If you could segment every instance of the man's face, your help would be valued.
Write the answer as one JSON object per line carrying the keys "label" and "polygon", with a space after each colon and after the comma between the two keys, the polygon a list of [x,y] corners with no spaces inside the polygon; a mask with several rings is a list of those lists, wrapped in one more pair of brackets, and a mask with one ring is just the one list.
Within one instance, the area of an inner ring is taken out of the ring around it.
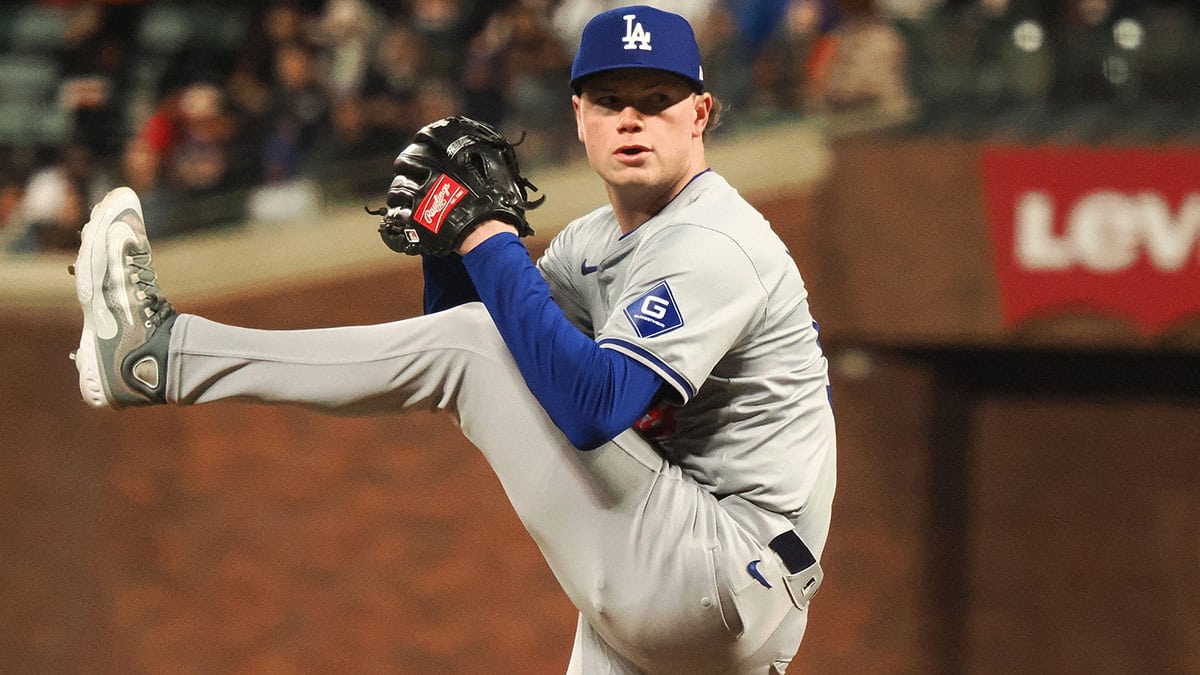
{"label": "man's face", "polygon": [[702,137],[711,107],[711,95],[696,94],[684,80],[666,72],[648,69],[622,69],[599,74],[585,81],[580,95],[573,98],[579,139],[584,143],[590,165],[611,188],[636,187],[672,191],[679,188],[696,173],[705,168]]}

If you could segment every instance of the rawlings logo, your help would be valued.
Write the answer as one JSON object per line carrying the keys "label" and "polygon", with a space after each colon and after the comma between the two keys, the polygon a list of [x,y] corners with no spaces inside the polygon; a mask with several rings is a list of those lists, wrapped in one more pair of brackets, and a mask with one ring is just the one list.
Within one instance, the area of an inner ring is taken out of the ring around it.
{"label": "rawlings logo", "polygon": [[439,230],[446,218],[453,209],[467,194],[467,190],[461,185],[443,173],[438,179],[418,207],[412,218],[436,234]]}

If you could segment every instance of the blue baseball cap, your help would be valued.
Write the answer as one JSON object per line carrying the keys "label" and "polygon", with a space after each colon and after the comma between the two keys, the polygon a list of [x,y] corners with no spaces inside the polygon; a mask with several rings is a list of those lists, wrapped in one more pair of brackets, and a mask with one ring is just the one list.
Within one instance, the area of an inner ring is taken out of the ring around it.
{"label": "blue baseball cap", "polygon": [[606,11],[595,16],[585,26],[572,67],[570,87],[579,94],[581,81],[588,76],[611,70],[625,68],[644,68],[662,70],[685,78],[698,93],[704,89],[700,52],[692,27],[684,17],[644,5],[638,5]]}

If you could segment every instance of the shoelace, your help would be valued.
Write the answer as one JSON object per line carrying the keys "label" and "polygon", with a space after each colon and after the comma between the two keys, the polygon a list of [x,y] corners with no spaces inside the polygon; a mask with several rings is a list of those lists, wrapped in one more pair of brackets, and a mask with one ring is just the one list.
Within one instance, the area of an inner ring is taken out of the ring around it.
{"label": "shoelace", "polygon": [[147,304],[143,309],[147,318],[145,324],[147,328],[159,326],[174,313],[173,307],[163,294],[157,283],[156,273],[150,265],[151,257],[149,250],[141,251],[135,250],[127,255],[127,264],[133,270],[130,276],[131,281],[138,286],[137,298]]}

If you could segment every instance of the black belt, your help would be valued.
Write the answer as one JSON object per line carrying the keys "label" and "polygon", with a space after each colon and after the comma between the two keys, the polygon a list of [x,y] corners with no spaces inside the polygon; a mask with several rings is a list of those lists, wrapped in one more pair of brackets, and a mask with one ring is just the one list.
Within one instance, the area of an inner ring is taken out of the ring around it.
{"label": "black belt", "polygon": [[[790,529],[772,538],[768,545],[782,561],[788,572],[781,580],[796,609],[804,610],[821,586],[823,579],[823,571],[811,551],[794,529]],[[718,500],[730,496],[730,494],[716,494]],[[769,584],[762,582],[769,588]]]}
{"label": "black belt", "polygon": [[784,563],[790,574],[795,574],[813,566],[817,562],[810,550],[797,533],[792,529],[777,536],[770,541],[769,546],[780,558]]}
{"label": "black belt", "polygon": [[[817,560],[795,530],[789,530],[773,538],[768,545],[783,561],[790,574],[795,574],[816,564]],[[730,496],[735,493],[714,493],[718,501]]]}
{"label": "black belt", "polygon": [[810,550],[793,529],[777,536],[769,543],[769,547],[779,556],[790,573],[784,576],[782,581],[795,607],[804,610],[821,585],[823,578],[823,572]]}

